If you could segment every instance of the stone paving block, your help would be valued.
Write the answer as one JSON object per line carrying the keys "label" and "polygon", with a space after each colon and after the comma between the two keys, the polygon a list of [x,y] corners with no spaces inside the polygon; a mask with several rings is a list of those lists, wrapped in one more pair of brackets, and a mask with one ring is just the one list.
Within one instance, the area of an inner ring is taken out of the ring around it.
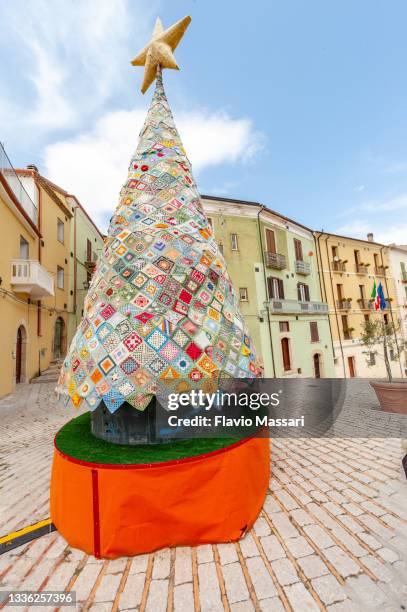
{"label": "stone paving block", "polygon": [[280,512],[281,510],[280,506],[279,505],[274,497],[270,495],[267,495],[263,506],[263,510],[268,513],[275,512]]}
{"label": "stone paving block", "polygon": [[170,549],[165,549],[156,552],[154,556],[154,561],[152,577],[154,579],[163,579],[169,576],[170,569],[170,565],[171,553]]}
{"label": "stone paving block", "polygon": [[351,516],[347,515],[340,515],[339,517],[338,515],[338,520],[349,530],[356,534],[358,534],[364,531],[365,527],[364,525],[361,525],[352,518]]}
{"label": "stone paving block", "polygon": [[214,560],[212,547],[211,545],[201,545],[196,548],[197,554],[197,562],[200,563],[207,563]]}
{"label": "stone paving block", "polygon": [[362,558],[363,563],[366,567],[372,571],[375,576],[379,579],[379,582],[389,582],[395,579],[394,573],[388,566],[371,555],[368,555]]}
{"label": "stone paving block", "polygon": [[283,559],[279,559],[271,562],[271,565],[274,572],[279,583],[284,586],[296,583],[300,580],[296,570],[292,562],[287,558]]}
{"label": "stone paving block", "polygon": [[389,563],[393,563],[399,560],[400,558],[398,554],[389,548],[384,547],[377,550],[377,554],[385,561]]}
{"label": "stone paving block", "polygon": [[299,536],[299,532],[298,531],[291,522],[286,514],[282,513],[272,514],[268,514],[273,526],[273,530],[278,532],[283,539],[289,538],[293,538]]}
{"label": "stone paving block", "polygon": [[113,605],[113,601],[109,601],[111,602],[98,602],[91,605],[89,609],[93,612],[111,612]]}
{"label": "stone paving block", "polygon": [[137,573],[139,574],[128,574],[128,576],[119,600],[118,605],[118,610],[133,609],[139,605],[141,601],[146,578],[145,574]]}
{"label": "stone paving block", "polygon": [[78,576],[74,583],[73,589],[76,593],[77,601],[85,601],[88,597],[101,570],[100,566],[93,564],[86,564]]}
{"label": "stone paving block", "polygon": [[329,569],[319,556],[315,552],[314,554],[298,559],[299,564],[306,577],[310,579],[319,577],[326,574],[330,573]]}
{"label": "stone paving block", "polygon": [[273,583],[273,581],[263,561],[260,557],[252,557],[247,559],[246,563],[258,600],[269,598],[278,594]]}
{"label": "stone paving block", "polygon": [[361,571],[360,566],[347,554],[338,546],[334,546],[324,550],[324,555],[333,566],[343,578],[353,575],[358,575]]}
{"label": "stone paving block", "polygon": [[315,521],[311,515],[302,509],[295,509],[290,512],[290,516],[295,520],[295,522],[302,526],[314,523]]}
{"label": "stone paving block", "polygon": [[312,554],[314,551],[303,536],[298,537],[289,539],[285,542],[287,547],[291,553],[295,558],[300,558]]}
{"label": "stone paving block", "polygon": [[284,506],[285,510],[290,511],[300,507],[298,504],[294,499],[287,491],[281,490],[275,493],[276,496]]}
{"label": "stone paving block", "polygon": [[121,574],[107,574],[105,573],[102,578],[94,596],[94,602],[105,602],[113,600],[115,596],[119,586],[121,579]]}
{"label": "stone paving block", "polygon": [[248,600],[244,601],[232,604],[230,607],[231,612],[255,612],[255,609],[251,600]]}
{"label": "stone paving block", "polygon": [[190,548],[186,547],[180,547],[176,549],[175,570],[174,583],[176,585],[192,581],[192,553]]}
{"label": "stone paving block", "polygon": [[260,601],[259,603],[261,612],[285,612],[285,609],[279,597],[274,597],[266,599]]}
{"label": "stone paving block", "polygon": [[214,562],[207,563],[203,563],[198,566],[199,593],[201,608],[204,611],[210,612],[219,610],[223,612],[223,607],[219,583],[217,576],[216,567]]}
{"label": "stone paving block", "polygon": [[270,534],[271,532],[270,526],[264,518],[260,516],[256,521],[254,524],[253,528],[257,536],[266,536]]}
{"label": "stone paving block", "polygon": [[355,577],[351,577],[346,580],[346,584],[353,589],[362,605],[367,606],[369,609],[380,606],[382,604],[386,603],[387,597],[384,591],[366,575],[362,575]]}
{"label": "stone paving block", "polygon": [[239,540],[239,546],[240,544],[241,551],[244,557],[249,557],[258,556],[259,552],[255,542],[253,538],[250,533],[247,533],[243,539]]}
{"label": "stone paving block", "polygon": [[174,591],[174,612],[191,612],[194,608],[194,600],[193,587],[192,583],[186,583],[175,586]]}
{"label": "stone paving block", "polygon": [[226,543],[224,544],[218,544],[217,547],[219,554],[220,561],[221,565],[225,565],[229,563],[232,563],[238,560],[238,557],[236,547],[234,543]]}
{"label": "stone paving block", "polygon": [[146,607],[146,612],[166,612],[167,608],[168,590],[168,580],[158,579],[151,581],[148,593]]}
{"label": "stone paving block", "polygon": [[70,581],[76,569],[77,565],[76,563],[68,562],[65,561],[58,565],[50,577],[44,588],[46,590],[64,590]]}
{"label": "stone paving block", "polygon": [[346,593],[342,586],[339,583],[334,576],[330,575],[326,575],[321,577],[313,579],[311,582],[313,587],[323,603],[326,605],[332,604],[337,602],[344,601],[347,597]]}
{"label": "stone paving block", "polygon": [[145,554],[143,555],[136,556],[132,558],[129,573],[132,574],[141,573],[145,573],[147,570],[149,555]]}
{"label": "stone paving block", "polygon": [[267,558],[271,561],[285,557],[287,556],[277,537],[273,535],[267,536],[259,539],[263,548],[265,554]]}
{"label": "stone paving block", "polygon": [[40,563],[37,564],[23,580],[18,586],[18,590],[38,590],[46,577],[50,576],[52,570],[55,564],[54,560],[43,559]]}
{"label": "stone paving block", "polygon": [[309,592],[301,582],[295,584],[290,586],[284,587],[285,592],[294,612],[316,612],[320,610],[319,606],[317,604]]}
{"label": "stone paving block", "polygon": [[249,594],[240,563],[232,563],[222,567],[222,571],[224,579],[227,596],[229,603],[235,603],[249,599]]}
{"label": "stone paving block", "polygon": [[106,573],[111,574],[117,573],[121,573],[125,570],[127,562],[127,558],[117,558],[119,559],[110,560],[107,565],[106,569]]}
{"label": "stone paving block", "polygon": [[324,549],[334,544],[334,542],[327,532],[318,525],[314,524],[310,525],[304,527],[304,531],[308,536],[320,549]]}

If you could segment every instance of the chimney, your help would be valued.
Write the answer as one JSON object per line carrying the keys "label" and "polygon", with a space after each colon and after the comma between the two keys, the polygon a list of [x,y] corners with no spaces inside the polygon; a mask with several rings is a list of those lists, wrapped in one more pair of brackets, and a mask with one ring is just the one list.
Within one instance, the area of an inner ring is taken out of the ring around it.
{"label": "chimney", "polygon": [[27,169],[31,170],[37,173],[38,173],[38,169],[36,165],[34,164],[28,164],[27,167]]}
{"label": "chimney", "polygon": [[367,235],[367,239],[369,242],[373,242],[374,236],[372,232],[369,232]]}

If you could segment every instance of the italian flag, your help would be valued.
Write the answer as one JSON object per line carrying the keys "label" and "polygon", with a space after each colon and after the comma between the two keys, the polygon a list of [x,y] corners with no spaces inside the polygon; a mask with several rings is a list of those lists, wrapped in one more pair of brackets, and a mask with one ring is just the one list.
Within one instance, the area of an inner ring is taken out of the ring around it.
{"label": "italian flag", "polygon": [[374,280],[374,283],[371,295],[371,298],[374,302],[374,307],[377,312],[380,308],[380,297],[377,289],[376,280]]}

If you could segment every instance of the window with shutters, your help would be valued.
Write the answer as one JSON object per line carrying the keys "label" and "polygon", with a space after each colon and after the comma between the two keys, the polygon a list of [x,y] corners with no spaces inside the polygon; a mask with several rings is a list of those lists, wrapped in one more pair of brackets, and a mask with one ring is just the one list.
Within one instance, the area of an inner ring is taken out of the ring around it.
{"label": "window with shutters", "polygon": [[64,223],[61,219],[57,218],[57,238],[59,242],[64,243]]}
{"label": "window with shutters", "polygon": [[239,288],[239,297],[240,301],[244,301],[247,302],[248,300],[248,292],[247,288]]}
{"label": "window with shutters", "polygon": [[29,244],[27,240],[22,236],[20,236],[20,259],[27,260],[29,259]]}
{"label": "window with shutters", "polygon": [[319,338],[318,323],[316,322],[310,322],[310,328],[311,338],[311,342],[319,342]]}
{"label": "window with shutters", "polygon": [[265,231],[266,235],[266,248],[267,252],[272,253],[276,253],[276,242],[275,235],[274,231],[270,229],[266,229]]}
{"label": "window with shutters", "polygon": [[233,251],[237,251],[238,249],[238,237],[236,233],[232,233],[231,235],[230,233],[231,249]]}
{"label": "window with shutters", "polygon": [[285,337],[281,339],[281,345],[282,353],[283,365],[284,371],[288,371],[292,369],[291,364],[290,349],[289,338]]}
{"label": "window with shutters", "polygon": [[93,261],[92,260],[92,244],[90,240],[88,238],[87,240],[86,258],[86,260],[89,262]]}
{"label": "window with shutters", "polygon": [[267,280],[268,287],[269,299],[284,299],[284,287],[282,279],[274,277],[268,277]]}
{"label": "window with shutters", "polygon": [[58,266],[57,267],[57,287],[61,289],[65,288],[64,287],[64,270],[62,267]]}
{"label": "window with shutters", "polygon": [[376,360],[375,353],[371,352],[370,354],[369,352],[369,364],[370,366],[374,366],[376,364]]}
{"label": "window with shutters", "polygon": [[289,322],[287,321],[281,321],[280,320],[279,325],[280,332],[289,332],[290,330],[289,326]]}
{"label": "window with shutters", "polygon": [[309,287],[307,284],[303,283],[298,283],[297,288],[297,290],[298,300],[304,302],[309,302],[310,300],[310,296]]}
{"label": "window with shutters", "polygon": [[303,261],[303,255],[302,244],[300,240],[296,239],[294,239],[294,241],[295,257],[296,261]]}

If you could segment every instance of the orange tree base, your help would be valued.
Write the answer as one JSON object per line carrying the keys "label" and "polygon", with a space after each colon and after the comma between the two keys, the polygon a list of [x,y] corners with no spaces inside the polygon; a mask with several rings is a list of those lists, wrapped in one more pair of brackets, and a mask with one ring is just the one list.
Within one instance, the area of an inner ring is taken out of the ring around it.
{"label": "orange tree base", "polygon": [[262,507],[269,483],[269,440],[265,438],[250,438],[213,452],[180,460],[151,464],[98,464],[81,461],[62,453],[55,446],[51,483],[51,518],[57,529],[71,546],[100,558],[113,558],[150,552],[165,547],[183,546],[236,541],[252,526]]}

